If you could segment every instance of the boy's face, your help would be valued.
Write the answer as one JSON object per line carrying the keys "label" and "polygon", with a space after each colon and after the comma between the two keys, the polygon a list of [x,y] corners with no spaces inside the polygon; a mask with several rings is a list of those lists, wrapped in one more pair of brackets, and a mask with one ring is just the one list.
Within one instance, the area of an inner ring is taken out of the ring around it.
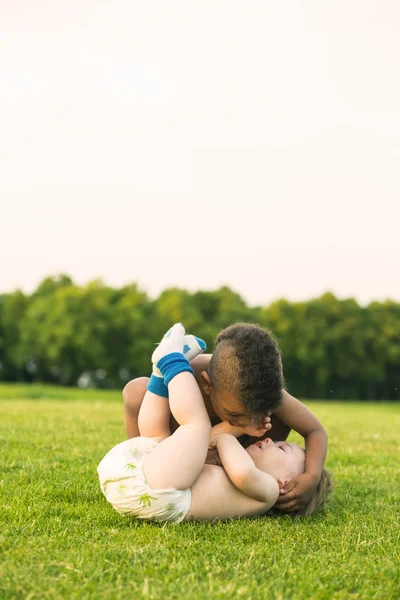
{"label": "boy's face", "polygon": [[247,413],[245,407],[238,401],[234,395],[228,392],[216,391],[210,383],[209,377],[207,373],[203,371],[202,375],[203,379],[203,386],[204,390],[209,397],[213,409],[217,416],[223,421],[229,422],[233,426],[247,426],[252,420],[251,415]]}
{"label": "boy's face", "polygon": [[247,413],[245,408],[237,400],[234,395],[228,392],[217,392],[212,390],[210,394],[210,401],[215,412],[222,420],[230,423],[230,425],[239,427],[248,425],[252,421],[252,417]]}
{"label": "boy's face", "polygon": [[271,475],[277,480],[285,481],[296,475],[303,473],[305,466],[305,453],[303,449],[296,444],[284,441],[274,442],[269,438],[258,441],[254,444],[248,447],[246,450],[253,460],[257,468]]}

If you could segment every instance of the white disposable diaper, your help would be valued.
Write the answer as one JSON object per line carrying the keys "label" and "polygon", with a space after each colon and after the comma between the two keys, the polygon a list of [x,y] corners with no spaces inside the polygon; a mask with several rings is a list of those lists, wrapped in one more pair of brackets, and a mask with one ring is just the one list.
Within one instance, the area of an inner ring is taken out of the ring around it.
{"label": "white disposable diaper", "polygon": [[125,441],[117,445],[109,451],[97,467],[101,489],[108,501],[119,513],[143,519],[149,519],[157,521],[179,522],[183,520],[189,511],[191,503],[191,489],[182,490],[170,489],[151,489],[145,479],[142,467],[143,455],[158,444],[154,440],[143,437],[137,437]]}

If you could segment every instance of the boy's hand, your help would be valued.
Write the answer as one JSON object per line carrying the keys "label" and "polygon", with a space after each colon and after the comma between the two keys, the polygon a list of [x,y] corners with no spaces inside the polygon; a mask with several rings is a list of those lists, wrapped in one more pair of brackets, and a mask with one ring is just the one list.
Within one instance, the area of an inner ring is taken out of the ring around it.
{"label": "boy's hand", "polygon": [[296,511],[305,507],[310,499],[314,490],[317,485],[318,481],[315,476],[305,473],[292,477],[280,490],[280,495],[275,507],[279,509],[288,512]]}
{"label": "boy's hand", "polygon": [[262,437],[267,431],[271,429],[270,417],[266,416],[256,422],[257,421],[251,421],[248,425],[241,427],[243,433],[253,437]]}

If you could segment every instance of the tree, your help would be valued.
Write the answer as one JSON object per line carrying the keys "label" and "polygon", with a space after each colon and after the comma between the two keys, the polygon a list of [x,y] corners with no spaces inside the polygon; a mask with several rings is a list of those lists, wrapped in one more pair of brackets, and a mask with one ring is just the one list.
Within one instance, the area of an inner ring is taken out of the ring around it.
{"label": "tree", "polygon": [[307,302],[290,302],[280,299],[266,307],[249,307],[240,295],[225,285],[217,290],[191,292],[177,287],[166,289],[153,301],[134,283],[115,290],[98,280],[79,287],[65,274],[45,278],[31,296],[24,295],[21,291],[0,295],[0,378],[9,381],[44,381],[70,385],[83,384],[104,387],[122,387],[129,379],[151,373],[150,358],[156,342],[174,322],[183,321],[188,333],[194,333],[206,341],[210,353],[220,330],[233,323],[241,321],[259,323],[267,328],[277,337],[283,356],[284,372],[288,387],[295,395],[312,398],[390,399],[400,398],[400,304],[390,301],[360,307],[354,299],[339,300],[330,292]]}
{"label": "tree", "polygon": [[0,296],[0,362],[1,366],[0,373],[1,379],[8,381],[22,381],[26,380],[28,375],[26,369],[23,350],[20,341],[20,329],[24,319],[28,304],[28,298],[19,290],[12,293]]}

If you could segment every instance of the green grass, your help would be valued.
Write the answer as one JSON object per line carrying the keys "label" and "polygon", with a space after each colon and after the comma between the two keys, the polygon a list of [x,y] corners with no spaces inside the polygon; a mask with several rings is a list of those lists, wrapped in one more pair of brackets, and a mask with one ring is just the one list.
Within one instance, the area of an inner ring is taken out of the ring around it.
{"label": "green grass", "polygon": [[400,413],[398,404],[310,403],[311,408],[326,426],[331,440],[327,464],[334,474],[336,487],[333,500],[324,512],[306,519],[293,521],[288,516],[210,524],[189,522],[176,525],[162,525],[129,520],[115,513],[102,496],[98,486],[96,466],[106,452],[125,437],[120,393],[1,385],[0,395],[0,599],[8,599],[153,599],[254,598],[293,599],[399,599],[400,595],[399,491],[400,487],[399,450]]}

